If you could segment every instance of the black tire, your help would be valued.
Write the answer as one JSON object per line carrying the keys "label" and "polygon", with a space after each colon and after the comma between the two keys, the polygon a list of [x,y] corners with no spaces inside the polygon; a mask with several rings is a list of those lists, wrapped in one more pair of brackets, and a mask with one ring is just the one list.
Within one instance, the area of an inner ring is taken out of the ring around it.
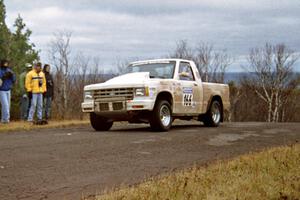
{"label": "black tire", "polygon": [[92,127],[97,131],[107,131],[112,127],[113,123],[113,121],[110,121],[106,118],[99,116],[98,115],[94,113],[90,113],[90,122]]}
{"label": "black tire", "polygon": [[213,100],[211,104],[209,109],[205,115],[203,121],[204,125],[210,127],[215,127],[219,126],[220,122],[221,122],[222,114],[222,108],[220,102],[217,100]]}
{"label": "black tire", "polygon": [[155,105],[154,110],[153,108],[152,114],[150,118],[150,125],[152,130],[155,131],[159,131],[164,132],[169,130],[172,124],[172,110],[169,102],[164,100],[158,100],[158,101]]}

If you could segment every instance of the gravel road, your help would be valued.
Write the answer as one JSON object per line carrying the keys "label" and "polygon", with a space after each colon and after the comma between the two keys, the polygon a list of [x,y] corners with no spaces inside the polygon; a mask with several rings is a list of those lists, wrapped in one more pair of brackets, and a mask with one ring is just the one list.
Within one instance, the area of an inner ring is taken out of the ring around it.
{"label": "gravel road", "polygon": [[226,159],[252,151],[258,151],[269,147],[297,143],[300,139],[300,123],[280,123],[276,124],[258,123],[226,123],[217,128],[207,128],[195,122],[175,122],[175,126],[167,133],[151,132],[147,125],[115,124],[110,132],[96,132],[88,126],[54,129],[50,129],[4,133],[0,133],[0,199],[12,200],[19,199],[31,200],[38,199],[79,199],[101,193],[104,189],[109,189],[123,185],[130,185],[138,183],[148,177],[166,173],[195,165],[203,165],[219,159]]}

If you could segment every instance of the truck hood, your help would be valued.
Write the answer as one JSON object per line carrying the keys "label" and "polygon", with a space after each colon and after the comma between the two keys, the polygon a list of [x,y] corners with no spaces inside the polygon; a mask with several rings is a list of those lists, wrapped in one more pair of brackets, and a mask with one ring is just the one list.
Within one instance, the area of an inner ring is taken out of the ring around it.
{"label": "truck hood", "polygon": [[130,73],[115,77],[103,83],[94,84],[85,86],[84,89],[85,90],[93,90],[111,88],[117,88],[136,87],[142,87],[146,84],[144,83],[150,79],[149,74],[149,72],[137,72],[135,73]]}

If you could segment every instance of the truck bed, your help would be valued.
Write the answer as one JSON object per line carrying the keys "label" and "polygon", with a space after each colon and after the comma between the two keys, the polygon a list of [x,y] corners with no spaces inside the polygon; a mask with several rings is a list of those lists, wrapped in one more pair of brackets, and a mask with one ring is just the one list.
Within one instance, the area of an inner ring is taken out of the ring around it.
{"label": "truck bed", "polygon": [[211,99],[211,94],[217,94],[222,98],[223,104],[223,109],[225,110],[229,110],[230,105],[229,92],[229,87],[227,84],[223,84],[206,82],[202,82],[203,88],[203,105],[205,109],[203,110],[206,110]]}

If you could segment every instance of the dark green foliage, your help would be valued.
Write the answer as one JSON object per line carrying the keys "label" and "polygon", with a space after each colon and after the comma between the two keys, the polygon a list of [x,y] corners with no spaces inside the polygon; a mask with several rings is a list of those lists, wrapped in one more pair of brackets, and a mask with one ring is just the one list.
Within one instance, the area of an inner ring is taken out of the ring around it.
{"label": "dark green foliage", "polygon": [[0,59],[4,59],[7,58],[9,50],[9,47],[10,33],[5,21],[6,15],[6,11],[5,6],[3,2],[3,0],[0,0]]}
{"label": "dark green foliage", "polygon": [[[10,30],[7,26],[5,21],[6,17],[6,11],[4,1],[0,0],[0,59],[7,59],[10,61],[10,65],[15,73],[17,77],[18,82],[19,76],[25,69],[25,63],[33,63],[34,61],[39,59],[38,52],[34,49],[35,45],[30,42],[30,37],[32,32],[27,28],[20,15],[17,17],[13,26],[13,30]],[[18,88],[18,84],[16,83],[12,91],[12,95],[11,110],[12,119],[15,119],[19,117],[19,111],[20,99],[21,95],[20,92],[20,88]]]}
{"label": "dark green foliage", "polygon": [[11,63],[14,68],[14,69],[17,73],[21,73],[25,68],[25,64],[28,63],[33,63],[33,61],[38,59],[38,52],[32,48],[36,47],[33,45],[35,44],[30,43],[30,37],[32,32],[28,29],[27,29],[25,24],[22,19],[19,15],[14,24],[15,32],[11,34],[10,50],[9,54],[9,58],[12,62]]}

